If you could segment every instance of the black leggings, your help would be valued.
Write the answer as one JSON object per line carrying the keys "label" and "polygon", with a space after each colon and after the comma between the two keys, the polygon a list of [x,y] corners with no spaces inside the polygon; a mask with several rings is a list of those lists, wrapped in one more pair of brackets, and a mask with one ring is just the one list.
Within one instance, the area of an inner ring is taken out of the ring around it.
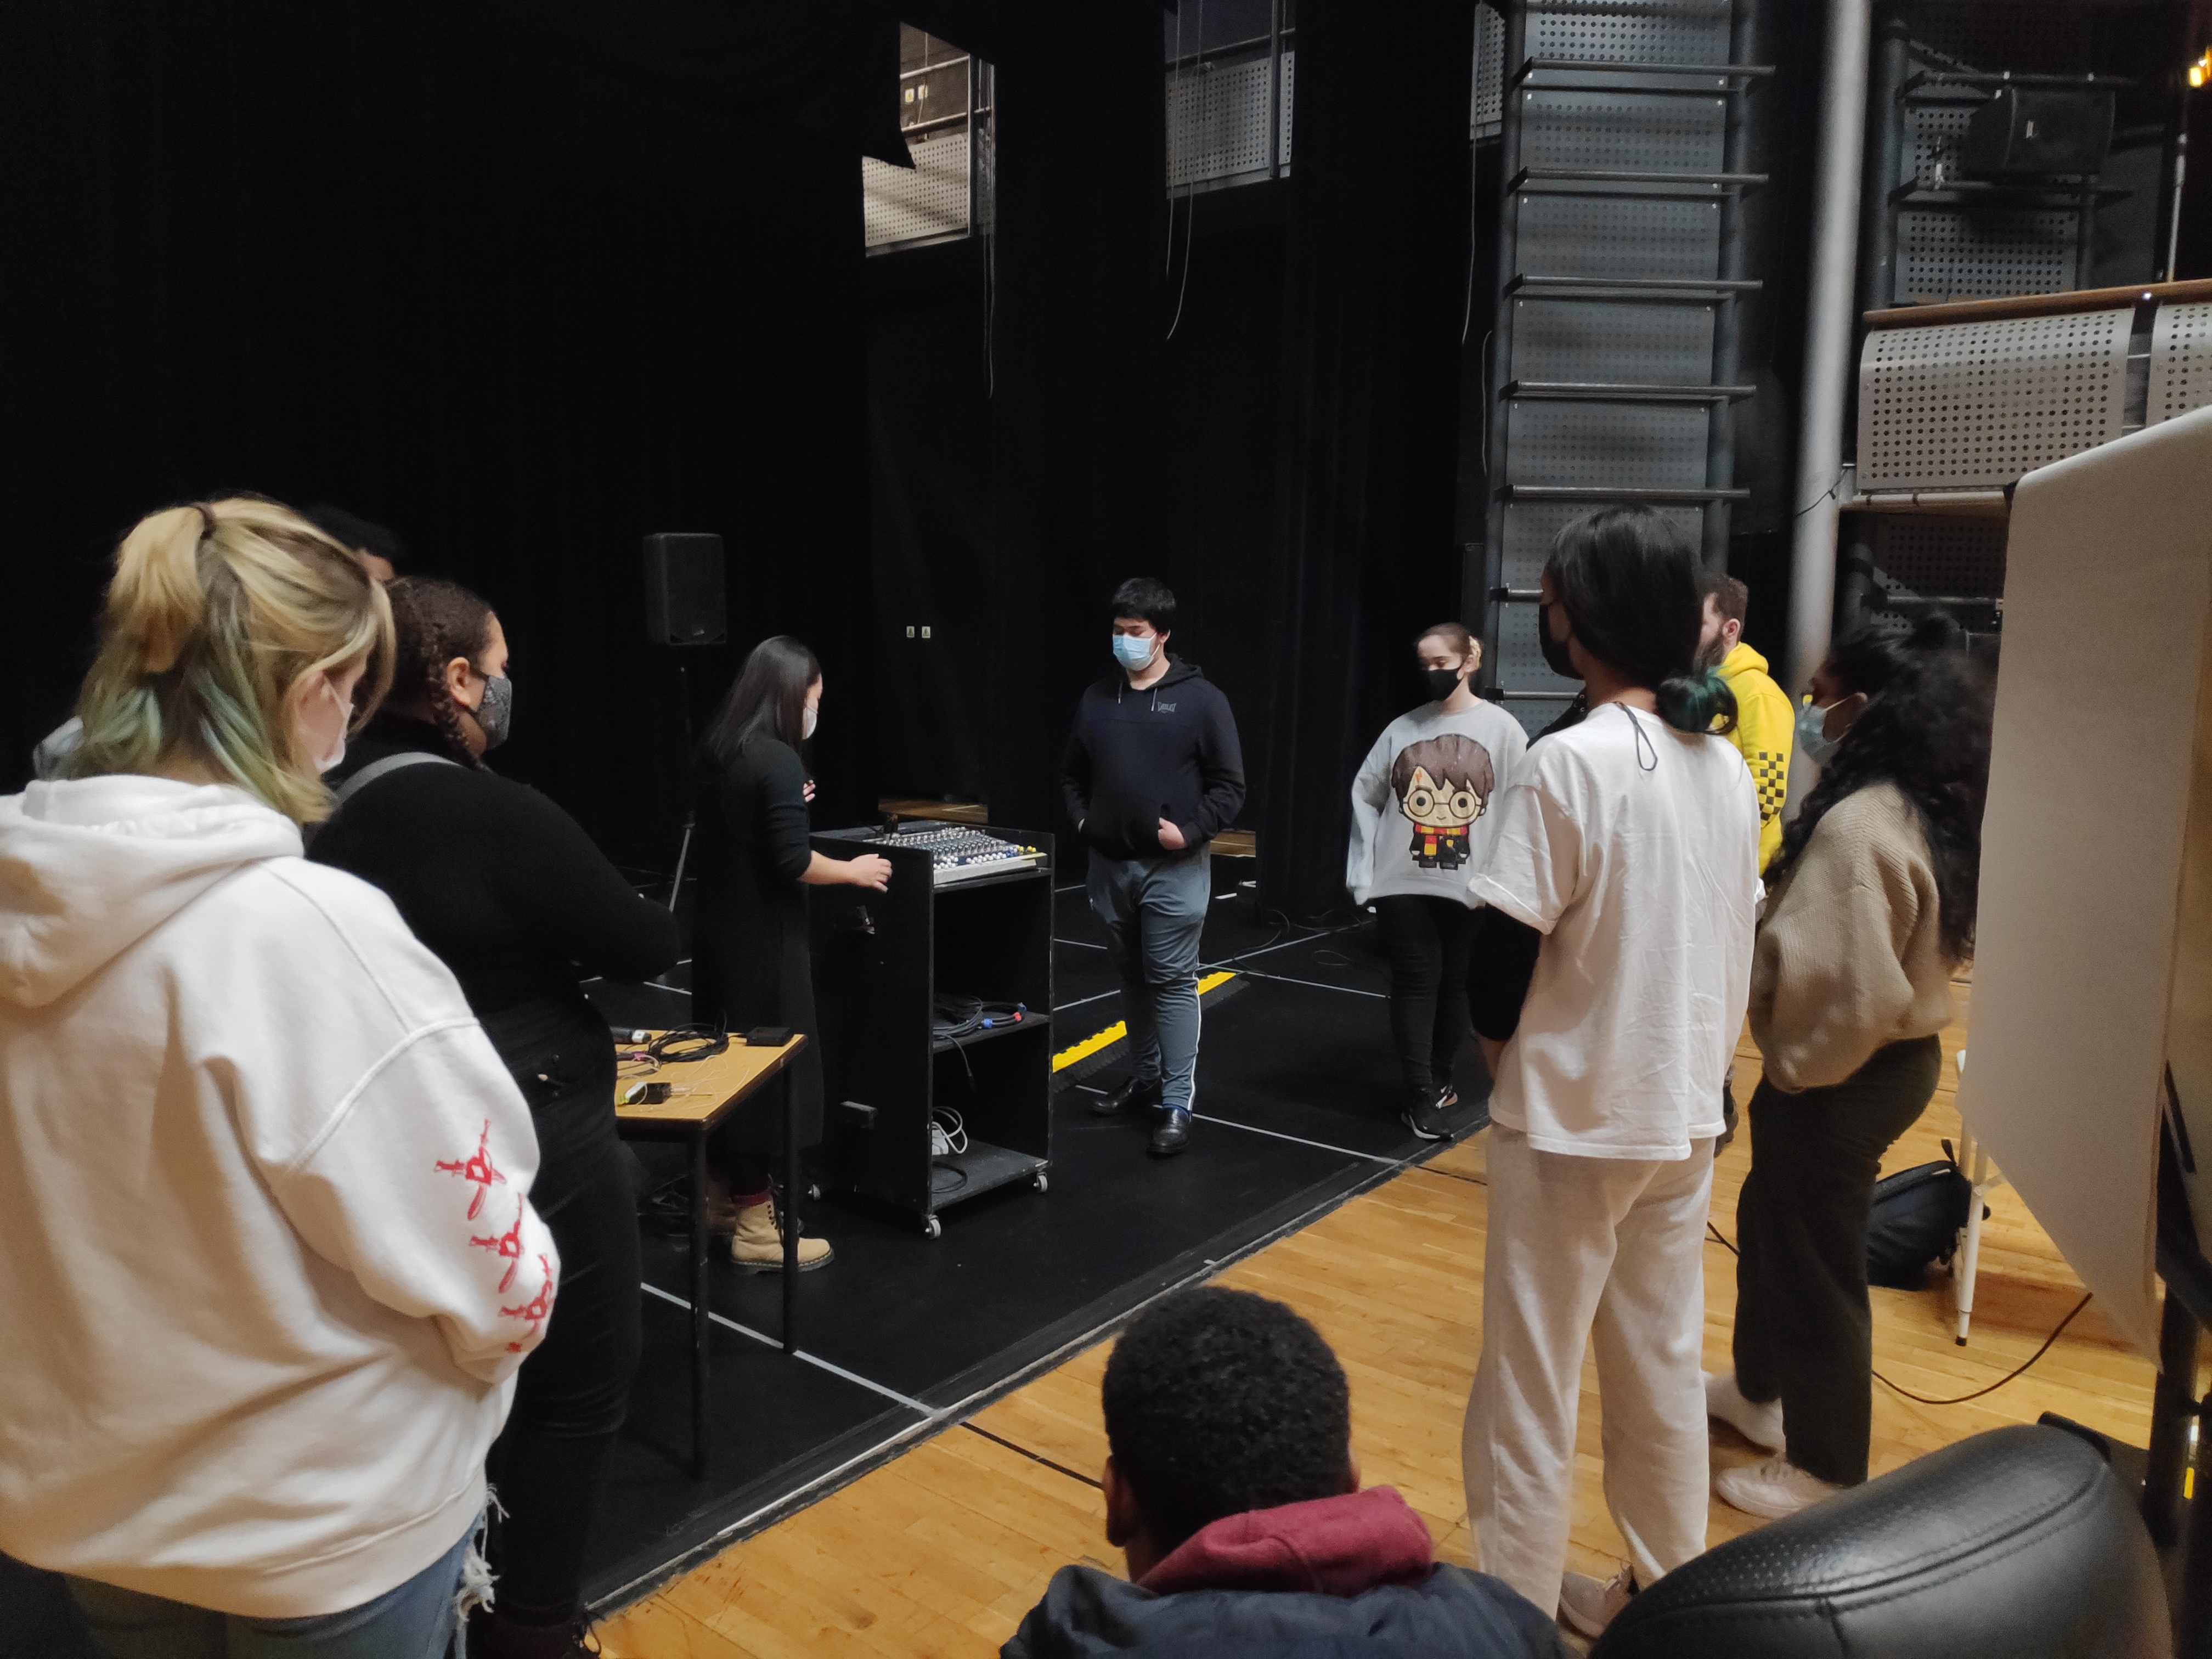
{"label": "black leggings", "polygon": [[604,1085],[596,1077],[534,1110],[542,1163],[530,1197],[561,1252],[560,1283],[545,1340],[521,1367],[512,1411],[488,1458],[488,1473],[507,1516],[492,1529],[492,1563],[498,1574],[496,1609],[501,1617],[524,1625],[558,1625],[579,1611],[584,1556],[610,1454],[623,1422],[641,1345],[640,1245],[629,1159],[615,1130],[611,1075]]}
{"label": "black leggings", "polygon": [[1450,1081],[1468,1035],[1465,997],[1474,910],[1455,900],[1437,896],[1401,895],[1377,898],[1373,902],[1391,975],[1390,1018],[1407,1091],[1424,1098]]}

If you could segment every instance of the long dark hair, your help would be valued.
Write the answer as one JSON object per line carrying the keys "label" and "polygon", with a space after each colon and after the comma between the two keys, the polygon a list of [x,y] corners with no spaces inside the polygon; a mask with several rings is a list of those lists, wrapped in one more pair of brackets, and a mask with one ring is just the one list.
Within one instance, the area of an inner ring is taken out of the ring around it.
{"label": "long dark hair", "polygon": [[721,765],[732,764],[751,742],[765,737],[796,748],[803,738],[806,691],[821,673],[817,659],[803,643],[788,635],[778,635],[764,640],[752,648],[701,743],[702,751]]}
{"label": "long dark hair", "polygon": [[1637,684],[1654,690],[1661,716],[1669,726],[1689,733],[1732,731],[1738,711],[1734,693],[1719,676],[1694,667],[1704,614],[1698,556],[1682,531],[1660,513],[1645,506],[1603,507],[1571,522],[1558,535],[1544,570],[1583,648]]}
{"label": "long dark hair", "polygon": [[1913,806],[1928,843],[1937,884],[1941,947],[1953,962],[1963,962],[1972,954],[1976,927],[1982,817],[1987,793],[1995,684],[1992,665],[1963,647],[1956,625],[1947,617],[1929,617],[1906,636],[1889,635],[1887,653],[1864,654],[1856,665],[1829,658],[1830,674],[1856,690],[1865,689],[1852,673],[1887,675],[1822,769],[1818,786],[1785,830],[1783,847],[1765,877],[1771,887],[1794,866],[1826,811],[1861,788],[1883,782],[1893,784]]}
{"label": "long dark hair", "polygon": [[417,696],[423,698],[446,757],[474,769],[483,764],[467,742],[457,706],[447,684],[446,665],[460,656],[475,666],[489,644],[494,611],[487,601],[461,585],[441,578],[400,577],[386,586],[395,626],[396,650],[391,700],[397,704],[410,703]]}

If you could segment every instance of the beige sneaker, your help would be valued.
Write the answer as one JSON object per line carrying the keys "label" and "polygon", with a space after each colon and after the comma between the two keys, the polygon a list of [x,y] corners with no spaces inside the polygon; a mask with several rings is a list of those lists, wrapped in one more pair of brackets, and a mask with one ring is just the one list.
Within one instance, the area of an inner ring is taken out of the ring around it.
{"label": "beige sneaker", "polygon": [[1583,1636],[1597,1638],[1638,1592],[1632,1565],[1624,1565],[1612,1579],[1601,1582],[1590,1576],[1570,1571],[1564,1573],[1559,1602],[1559,1616]]}
{"label": "beige sneaker", "polygon": [[[781,1271],[784,1266],[783,1242],[773,1201],[737,1208],[731,1244],[731,1258],[735,1264],[750,1272]],[[801,1236],[797,1249],[799,1270],[807,1271],[824,1265],[833,1259],[834,1250],[826,1240]]]}
{"label": "beige sneaker", "polygon": [[1714,1477],[1713,1490],[1723,1501],[1743,1512],[1769,1519],[1784,1518],[1844,1490],[1841,1486],[1825,1481],[1790,1463],[1779,1452],[1759,1463],[1725,1469]]}
{"label": "beige sneaker", "polygon": [[1733,1373],[1703,1373],[1709,1418],[1727,1424],[1753,1444],[1769,1452],[1779,1452],[1786,1448],[1784,1411],[1780,1401],[1756,1404],[1744,1397]]}

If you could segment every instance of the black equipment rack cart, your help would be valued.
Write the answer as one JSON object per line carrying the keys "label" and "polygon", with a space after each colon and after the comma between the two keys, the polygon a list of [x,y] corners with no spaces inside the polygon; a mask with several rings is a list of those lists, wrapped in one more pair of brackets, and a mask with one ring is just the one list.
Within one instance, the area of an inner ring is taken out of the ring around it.
{"label": "black equipment rack cart", "polygon": [[[888,891],[842,885],[817,888],[811,894],[812,958],[825,1082],[824,1174],[832,1187],[878,1199],[915,1214],[929,1238],[940,1236],[939,1211],[999,1187],[1023,1180],[1043,1192],[1051,1154],[1054,856],[1051,836],[975,827],[1042,854],[1042,863],[938,885],[930,852],[881,840],[873,827],[814,834],[813,848],[835,860],[876,853],[893,865]],[[953,1039],[939,1035],[933,1016],[939,994],[1024,1006],[1022,1016]],[[966,1132],[965,1150],[932,1153],[932,1116],[937,1108],[957,1113]]]}

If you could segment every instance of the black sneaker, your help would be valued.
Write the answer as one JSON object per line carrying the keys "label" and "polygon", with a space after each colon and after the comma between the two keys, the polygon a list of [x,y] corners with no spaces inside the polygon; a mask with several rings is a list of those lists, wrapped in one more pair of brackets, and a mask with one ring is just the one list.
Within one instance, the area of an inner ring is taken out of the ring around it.
{"label": "black sneaker", "polygon": [[1188,1110],[1177,1109],[1166,1112],[1152,1134],[1149,1151],[1152,1156],[1162,1158],[1172,1157],[1185,1150],[1188,1143],[1191,1114]]}
{"label": "black sneaker", "polygon": [[1443,1112],[1443,1102],[1447,1090],[1440,1090],[1429,1097],[1418,1099],[1406,1108],[1401,1115],[1402,1120],[1416,1136],[1427,1140],[1440,1141],[1450,1139],[1453,1130]]}
{"label": "black sneaker", "polygon": [[1163,1083],[1158,1079],[1147,1081],[1130,1078],[1112,1093],[1093,1098],[1091,1103],[1091,1113],[1102,1116],[1116,1115],[1135,1109],[1159,1109],[1163,1102]]}

